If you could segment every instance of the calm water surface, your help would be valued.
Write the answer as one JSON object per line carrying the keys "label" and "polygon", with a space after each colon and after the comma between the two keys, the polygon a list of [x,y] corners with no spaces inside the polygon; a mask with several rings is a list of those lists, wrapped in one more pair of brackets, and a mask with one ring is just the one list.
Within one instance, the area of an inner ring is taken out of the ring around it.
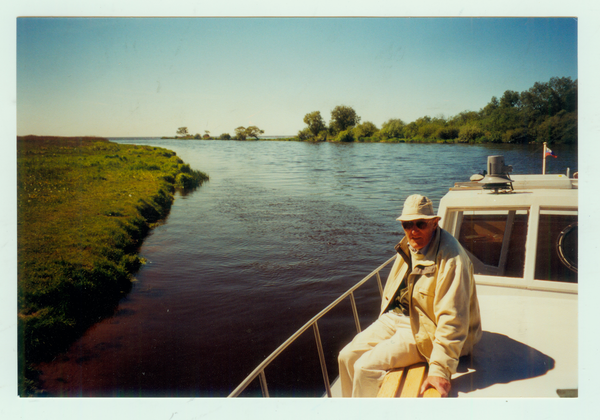
{"label": "calm water surface", "polygon": [[[184,141],[149,139],[123,139],[114,141],[164,147],[176,152],[186,163],[209,174],[211,180],[189,195],[177,195],[166,222],[152,231],[139,252],[149,262],[138,272],[132,292],[122,301],[114,316],[92,327],[69,351],[42,367],[43,388],[52,396],[225,396],[290,335],[335,298],[395,253],[393,247],[401,238],[400,224],[395,220],[407,195],[418,193],[430,196],[435,206],[455,181],[466,181],[473,174],[485,169],[488,155],[502,154],[515,173],[541,173],[541,147],[419,144],[316,144],[293,142]],[[310,329],[297,345],[290,347],[279,362],[266,371],[271,396],[320,396],[324,391],[313,334]],[[350,303],[346,303],[319,322],[331,380],[337,376],[336,355],[354,334]],[[577,172],[577,150],[552,146],[559,159],[547,158],[547,173]],[[357,295],[362,325],[366,326],[376,317],[380,301],[375,281],[369,289]],[[246,395],[254,395],[259,389],[254,385]]]}

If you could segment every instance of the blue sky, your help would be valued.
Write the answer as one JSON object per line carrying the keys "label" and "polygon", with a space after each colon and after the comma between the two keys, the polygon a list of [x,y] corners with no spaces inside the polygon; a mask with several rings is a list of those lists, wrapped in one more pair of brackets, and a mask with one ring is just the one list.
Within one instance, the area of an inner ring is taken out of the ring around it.
{"label": "blue sky", "polygon": [[266,131],[264,135],[292,135],[305,126],[302,120],[306,113],[318,110],[328,123],[333,107],[343,104],[354,108],[363,121],[370,121],[379,126],[392,117],[409,122],[426,115],[448,117],[466,110],[478,110],[506,90],[525,91],[536,82],[546,82],[552,77],[578,78],[577,53],[577,20],[572,18],[19,18],[17,24],[17,134],[57,135],[140,136],[173,135],[178,127],[187,126],[192,133],[233,133],[237,126],[255,125]]}

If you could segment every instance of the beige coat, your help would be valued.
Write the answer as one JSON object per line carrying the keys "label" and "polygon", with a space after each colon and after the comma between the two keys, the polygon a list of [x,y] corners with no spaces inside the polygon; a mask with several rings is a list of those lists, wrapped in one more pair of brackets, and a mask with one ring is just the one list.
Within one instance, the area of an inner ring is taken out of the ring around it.
{"label": "beige coat", "polygon": [[[459,357],[470,353],[482,334],[479,308],[473,274],[473,265],[458,241],[439,226],[425,255],[413,254],[413,269],[408,278],[411,326],[419,352],[429,361],[429,375],[444,377],[449,380],[451,375],[456,372]],[[386,311],[409,267],[406,261],[410,254],[406,237],[397,245],[398,255],[389,275],[384,291],[381,308],[381,315]]]}

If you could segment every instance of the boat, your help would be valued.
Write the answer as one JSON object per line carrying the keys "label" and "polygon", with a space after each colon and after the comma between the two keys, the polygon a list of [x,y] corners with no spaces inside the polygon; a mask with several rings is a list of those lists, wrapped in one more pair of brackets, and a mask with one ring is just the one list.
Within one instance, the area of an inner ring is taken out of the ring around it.
{"label": "boat", "polygon": [[[485,174],[472,176],[470,181],[456,183],[441,200],[439,206],[440,226],[459,240],[473,262],[484,336],[470,355],[460,359],[457,371],[452,377],[450,397],[578,397],[578,174],[560,174],[510,175],[513,167],[505,165],[503,156],[489,156]],[[265,368],[305,331],[313,329],[322,372],[325,397],[342,396],[338,380],[330,382],[318,327],[318,320],[345,299],[350,299],[357,332],[361,330],[354,296],[357,289],[374,279],[382,293],[382,271],[394,261],[394,255],[316,315],[262,362],[228,397],[238,397],[252,381],[260,381],[263,396],[269,397]]]}

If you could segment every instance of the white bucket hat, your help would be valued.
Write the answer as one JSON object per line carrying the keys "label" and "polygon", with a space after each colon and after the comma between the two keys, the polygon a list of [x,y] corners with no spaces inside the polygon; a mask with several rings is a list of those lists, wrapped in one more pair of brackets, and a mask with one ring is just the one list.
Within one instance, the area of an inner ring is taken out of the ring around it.
{"label": "white bucket hat", "polygon": [[408,197],[405,202],[401,216],[395,219],[401,221],[410,221],[423,219],[427,219],[427,220],[439,218],[434,212],[432,202],[428,198],[418,194],[415,194]]}

